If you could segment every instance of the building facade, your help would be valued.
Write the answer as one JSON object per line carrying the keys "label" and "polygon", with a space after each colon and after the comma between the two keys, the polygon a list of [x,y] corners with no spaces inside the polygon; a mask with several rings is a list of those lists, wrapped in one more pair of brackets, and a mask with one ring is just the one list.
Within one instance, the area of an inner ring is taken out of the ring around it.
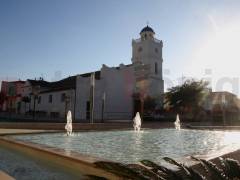
{"label": "building facade", "polygon": [[20,81],[11,81],[13,82],[2,81],[1,88],[1,92],[5,97],[3,102],[1,106],[2,106],[1,109],[3,111],[10,111],[14,113],[20,113],[21,107],[22,89],[24,85],[24,83],[26,82],[18,80]]}
{"label": "building facade", "polygon": [[[142,112],[143,110],[144,98],[149,97],[156,98],[160,107],[163,103],[162,96],[164,92],[164,84],[162,76],[162,64],[163,60],[162,55],[163,42],[155,38],[155,33],[151,27],[147,26],[140,31],[140,38],[132,40],[132,63],[128,65],[121,64],[117,67],[110,67],[103,65],[100,71],[95,72],[94,101],[94,118],[96,121],[111,120],[130,120],[136,112]],[[89,120],[90,116],[91,102],[91,72],[87,75],[89,76],[77,75],[76,96],[76,111],[75,118],[81,120]]]}
{"label": "building facade", "polygon": [[75,98],[76,80],[76,76],[72,76],[59,81],[53,82],[47,82],[42,79],[36,80],[32,80],[28,79],[25,83],[23,87],[22,94],[22,101],[24,104],[21,110],[22,114],[29,114],[33,115],[33,112],[36,116],[49,117],[60,118],[64,118],[68,109],[74,112]]}
{"label": "building facade", "polygon": [[156,99],[159,106],[163,104],[162,95],[163,97],[164,90],[162,74],[162,61],[163,63],[162,52],[163,44],[161,40],[156,39],[154,30],[151,27],[147,26],[141,30],[139,39],[132,39],[132,55],[131,64],[126,65],[122,64],[116,67],[109,67],[106,65],[102,65],[102,68],[98,71],[78,75],[66,78],[62,80],[54,82],[47,82],[42,79],[36,80],[27,80],[23,85],[21,94],[22,100],[22,105],[20,109],[22,114],[36,114],[44,116],[50,116],[54,117],[65,118],[67,111],[71,110],[75,120],[79,122],[89,122],[93,112],[93,118],[95,122],[114,120],[131,120],[136,112],[143,112],[144,101],[148,96]]}
{"label": "building facade", "polygon": [[235,113],[239,113],[240,106],[240,102],[239,98],[234,94],[229,92],[223,91],[219,91],[221,92],[210,92],[206,101],[207,102],[207,106],[205,106],[205,109],[210,111],[214,114],[221,114],[224,109],[230,112]]}

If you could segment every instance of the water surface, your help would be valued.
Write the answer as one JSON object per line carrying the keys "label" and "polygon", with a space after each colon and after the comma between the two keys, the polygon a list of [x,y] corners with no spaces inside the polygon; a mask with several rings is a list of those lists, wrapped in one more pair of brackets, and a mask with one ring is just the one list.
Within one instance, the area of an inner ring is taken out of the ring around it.
{"label": "water surface", "polygon": [[231,151],[240,148],[239,138],[240,140],[240,132],[234,131],[218,131],[196,130],[191,130],[160,129],[156,130],[142,130],[141,132],[127,131],[113,131],[91,132],[84,132],[76,133],[72,136],[67,136],[63,133],[40,134],[15,136],[16,139],[42,144],[52,147],[56,147],[64,150],[68,153],[75,151],[80,153],[87,154],[106,159],[127,163],[135,163],[143,159],[148,159],[159,163],[162,159],[162,157],[168,156],[176,159],[192,155],[204,155],[212,153],[216,153],[222,151]]}

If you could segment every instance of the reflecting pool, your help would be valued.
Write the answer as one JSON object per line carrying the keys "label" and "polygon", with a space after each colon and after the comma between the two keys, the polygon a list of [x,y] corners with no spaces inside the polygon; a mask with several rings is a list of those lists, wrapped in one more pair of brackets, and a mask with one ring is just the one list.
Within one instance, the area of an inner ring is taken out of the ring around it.
{"label": "reflecting pool", "polygon": [[88,154],[93,156],[126,163],[135,163],[143,159],[148,159],[159,163],[163,157],[168,156],[176,159],[192,155],[203,155],[215,153],[222,151],[230,151],[240,148],[240,132],[234,131],[219,131],[197,130],[190,130],[184,129],[180,130],[170,129],[164,129],[150,130],[146,129],[139,132],[130,131],[112,131],[90,132],[83,132],[75,133],[71,136],[67,136],[63,133],[36,134],[32,135],[18,135],[13,137],[19,140],[41,144],[51,147],[56,147],[62,149],[70,154],[72,150],[84,154]]}

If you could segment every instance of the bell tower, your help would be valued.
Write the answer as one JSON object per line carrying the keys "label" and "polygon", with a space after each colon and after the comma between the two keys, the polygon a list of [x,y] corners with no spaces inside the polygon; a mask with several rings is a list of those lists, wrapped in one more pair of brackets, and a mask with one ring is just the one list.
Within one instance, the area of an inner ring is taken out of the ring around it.
{"label": "bell tower", "polygon": [[141,30],[139,39],[133,39],[132,42],[132,62],[134,66],[134,72],[136,80],[136,93],[142,93],[144,96],[159,97],[164,94],[164,85],[162,75],[162,64],[163,60],[162,55],[163,42],[162,41],[155,38],[155,33],[154,31],[151,27],[147,26]]}

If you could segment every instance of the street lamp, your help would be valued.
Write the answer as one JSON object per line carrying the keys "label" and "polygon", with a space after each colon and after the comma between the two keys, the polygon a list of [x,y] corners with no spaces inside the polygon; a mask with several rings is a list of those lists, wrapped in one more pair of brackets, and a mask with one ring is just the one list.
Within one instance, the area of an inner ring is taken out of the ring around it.
{"label": "street lamp", "polygon": [[95,89],[95,72],[91,74],[90,85],[90,103],[91,101],[90,106],[90,114],[91,112],[90,117],[90,123],[93,123],[94,121],[94,99],[95,91],[94,93]]}

